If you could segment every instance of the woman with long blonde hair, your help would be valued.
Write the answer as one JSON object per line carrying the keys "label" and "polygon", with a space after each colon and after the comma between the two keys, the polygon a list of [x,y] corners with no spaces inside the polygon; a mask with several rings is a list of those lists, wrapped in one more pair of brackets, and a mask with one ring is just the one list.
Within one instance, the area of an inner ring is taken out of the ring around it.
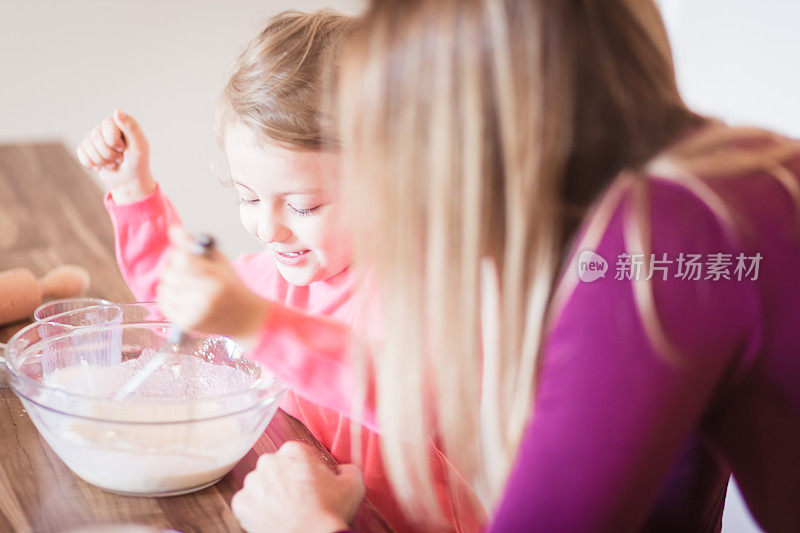
{"label": "woman with long blonde hair", "polygon": [[[425,446],[434,433],[465,479],[477,488],[492,516],[492,531],[624,531],[644,528],[657,508],[695,498],[692,530],[719,530],[720,497],[731,469],[756,520],[769,531],[800,531],[800,356],[800,286],[792,280],[800,270],[800,145],[767,131],[729,127],[689,111],[678,94],[667,38],[657,9],[651,0],[565,1],[529,0],[386,0],[372,2],[342,62],[338,110],[345,160],[346,190],[361,263],[376,277],[386,329],[382,342],[370,348],[369,368],[376,376],[374,410],[384,438],[384,456],[398,496],[417,512],[436,512]],[[344,527],[353,503],[347,483],[293,447],[261,464],[237,498],[270,518],[298,512],[331,530]],[[682,471],[682,458],[693,445],[713,456],[714,464]],[[242,504],[233,507],[247,529],[256,530],[263,524]],[[681,490],[664,496],[665,482]]]}

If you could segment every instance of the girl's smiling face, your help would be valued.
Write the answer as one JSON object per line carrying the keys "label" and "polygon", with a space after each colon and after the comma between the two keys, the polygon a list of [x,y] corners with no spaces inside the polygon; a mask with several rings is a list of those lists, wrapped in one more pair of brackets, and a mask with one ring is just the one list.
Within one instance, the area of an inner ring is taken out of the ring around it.
{"label": "girl's smiling face", "polygon": [[335,152],[294,150],[262,142],[247,128],[233,124],[226,130],[225,149],[229,162],[232,182],[239,195],[239,208],[241,220],[246,230],[271,251],[281,274],[289,283],[300,286],[332,277],[349,266],[351,258],[351,246],[338,210],[339,155]]}

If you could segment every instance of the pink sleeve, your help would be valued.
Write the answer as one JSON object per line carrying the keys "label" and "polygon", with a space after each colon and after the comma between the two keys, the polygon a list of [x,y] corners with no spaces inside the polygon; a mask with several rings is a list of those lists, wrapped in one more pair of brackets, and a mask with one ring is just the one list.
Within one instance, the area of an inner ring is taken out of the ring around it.
{"label": "pink sleeve", "polygon": [[161,271],[164,269],[170,247],[167,231],[171,225],[181,225],[180,218],[169,200],[162,193],[159,186],[155,191],[141,200],[128,204],[116,204],[109,193],[103,201],[110,215],[114,230],[117,263],[124,279],[137,299],[141,301],[154,300]]}
{"label": "pink sleeve", "polygon": [[[250,353],[251,358],[262,363],[291,386],[296,393],[315,403],[346,415],[352,414],[354,394],[357,390],[354,372],[349,360],[350,346],[355,339],[349,326],[328,318],[309,315],[276,303],[267,321],[257,345]],[[376,417],[373,406],[372,387],[368,387],[366,403],[358,421],[372,431],[377,431]]]}

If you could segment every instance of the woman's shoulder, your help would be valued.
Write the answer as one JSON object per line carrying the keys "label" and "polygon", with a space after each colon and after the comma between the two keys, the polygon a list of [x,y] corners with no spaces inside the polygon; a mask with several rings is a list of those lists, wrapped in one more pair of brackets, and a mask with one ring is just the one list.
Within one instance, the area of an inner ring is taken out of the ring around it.
{"label": "woman's shoulder", "polygon": [[753,231],[753,224],[748,225],[748,219],[761,218],[770,213],[783,217],[791,226],[800,214],[800,142],[769,131],[756,128],[732,128],[716,122],[689,136],[658,154],[644,168],[642,173],[657,193],[654,200],[668,202],[679,196],[682,204],[693,204],[711,213],[724,225],[737,226],[739,230]]}
{"label": "woman's shoulder", "polygon": [[621,180],[619,196],[598,248],[601,252],[613,256],[614,281],[632,281],[632,296],[640,309],[653,308],[669,336],[685,341],[685,348],[697,353],[711,353],[721,346],[750,345],[763,335],[765,304],[776,309],[784,296],[772,294],[773,287],[782,285],[791,265],[800,263],[800,143],[763,130],[726,128],[694,141],[692,146],[648,165],[643,172],[628,174],[627,183]]}
{"label": "woman's shoulder", "polygon": [[644,334],[659,348],[697,355],[704,361],[724,359],[750,338],[755,338],[760,330],[758,276],[759,258],[739,240],[737,227],[728,223],[728,213],[709,192],[688,186],[684,183],[656,176],[630,173],[611,186],[586,221],[554,298],[555,305],[567,314],[562,319],[584,323],[597,319],[596,307],[601,306],[616,318],[609,326],[622,327],[616,334],[633,338]]}
{"label": "woman's shoulder", "polygon": [[655,159],[644,171],[649,190],[647,201],[651,205],[653,235],[667,241],[676,240],[683,244],[704,247],[706,253],[724,252],[753,255],[768,249],[774,261],[783,261],[800,252],[800,142],[764,130],[740,128],[727,128],[716,134],[716,140],[699,138],[693,153],[669,153]]}

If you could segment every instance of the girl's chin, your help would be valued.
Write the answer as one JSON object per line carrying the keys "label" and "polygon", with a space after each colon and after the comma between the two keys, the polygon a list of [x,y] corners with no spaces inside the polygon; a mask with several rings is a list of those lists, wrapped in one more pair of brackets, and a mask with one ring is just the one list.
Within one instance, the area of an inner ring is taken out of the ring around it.
{"label": "girl's chin", "polygon": [[279,262],[277,264],[279,272],[288,283],[298,286],[305,286],[317,280],[319,269],[307,262],[306,264],[294,266],[283,264]]}

